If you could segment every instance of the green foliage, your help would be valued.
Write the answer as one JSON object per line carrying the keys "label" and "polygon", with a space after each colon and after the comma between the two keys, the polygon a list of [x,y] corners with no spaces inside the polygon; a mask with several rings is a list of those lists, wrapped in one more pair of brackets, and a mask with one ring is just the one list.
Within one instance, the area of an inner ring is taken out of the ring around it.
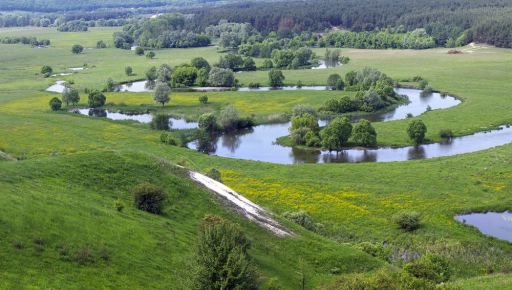
{"label": "green foliage", "polygon": [[98,49],[102,49],[107,48],[107,44],[102,40],[99,40],[96,44],[96,48]]}
{"label": "green foliage", "polygon": [[420,220],[420,216],[418,213],[414,212],[407,211],[403,211],[394,215],[392,219],[393,219],[394,223],[401,229],[409,232],[414,231],[420,227],[421,225]]}
{"label": "green foliage", "polygon": [[170,119],[169,115],[165,114],[157,114],[153,116],[153,118],[150,123],[150,128],[154,130],[169,130],[170,126]]}
{"label": "green foliage", "polygon": [[209,75],[208,82],[211,86],[220,87],[230,87],[234,86],[235,82],[235,77],[233,72],[231,69],[227,69],[215,67],[214,67],[210,70]]}
{"label": "green foliage", "polygon": [[281,70],[275,69],[271,69],[268,74],[268,82],[271,87],[279,87],[284,85],[284,82],[285,78]]}
{"label": "green foliage", "polygon": [[62,94],[62,102],[66,104],[66,106],[69,106],[70,103],[74,105],[78,104],[80,100],[79,92],[77,89],[69,87],[65,87]]}
{"label": "green foliage", "polygon": [[178,145],[178,143],[176,139],[172,133],[166,132],[162,132],[160,136],[160,139],[161,143],[169,145],[176,146]]}
{"label": "green foliage", "polygon": [[197,69],[199,70],[204,69],[206,69],[209,73],[209,71],[211,68],[211,67],[207,60],[202,57],[196,57],[191,60],[191,65]]}
{"label": "green foliage", "polygon": [[106,102],[106,96],[101,92],[97,90],[93,90],[95,91],[90,92],[88,96],[88,106],[91,108],[96,108],[104,106]]}
{"label": "green foliage", "polygon": [[426,125],[420,120],[415,120],[408,124],[407,132],[409,137],[414,143],[414,144],[418,145],[424,142],[427,129]]}
{"label": "green foliage", "polygon": [[62,101],[56,97],[55,97],[51,99],[49,103],[50,108],[54,111],[57,111],[61,109],[62,105]]}
{"label": "green foliage", "polygon": [[146,79],[150,82],[154,82],[158,77],[157,67],[153,66],[151,68],[146,71],[145,76],[146,74]]}
{"label": "green foliage", "polygon": [[238,226],[218,216],[210,216],[205,217],[201,224],[199,236],[198,248],[196,256],[197,270],[195,280],[195,285],[196,289],[244,289],[248,290],[257,289],[256,275],[248,251],[250,247],[250,242]]}
{"label": "green foliage", "polygon": [[188,65],[184,65],[176,67],[172,75],[172,83],[174,87],[179,87],[183,86],[188,87],[193,86],[196,80],[198,72],[196,68]]}
{"label": "green foliage", "polygon": [[49,65],[44,65],[41,69],[41,73],[45,78],[50,77],[53,72],[53,71],[52,67],[48,66]]}
{"label": "green foliage", "polygon": [[318,227],[314,222],[311,216],[305,211],[300,211],[296,212],[286,212],[282,215],[287,219],[288,219],[305,228],[311,231],[317,231]]}
{"label": "green foliage", "polygon": [[146,53],[146,58],[151,59],[155,58],[156,55],[154,51],[150,51]]}
{"label": "green foliage", "polygon": [[147,183],[143,183],[138,185],[132,190],[134,198],[135,207],[144,211],[155,214],[161,214],[163,210],[164,204],[166,200],[166,194],[161,188],[151,184]]}
{"label": "green foliage", "polygon": [[439,136],[442,138],[448,139],[454,137],[454,134],[452,130],[448,129],[441,129],[439,132]]}
{"label": "green foliage", "polygon": [[198,100],[200,104],[205,105],[208,103],[208,97],[207,95],[203,95],[199,97]]}
{"label": "green foliage", "polygon": [[134,51],[136,55],[140,56],[144,55],[145,52],[143,47],[138,46],[134,49],[136,50]]}
{"label": "green foliage", "polygon": [[158,81],[164,83],[168,83],[172,78],[172,69],[169,65],[165,64],[163,64],[158,68],[157,77]]}
{"label": "green foliage", "polygon": [[243,59],[240,55],[236,54],[228,54],[220,57],[218,67],[226,69],[230,69],[234,71],[242,68],[244,63]]}
{"label": "green foliage", "polygon": [[451,275],[451,271],[449,267],[448,262],[442,257],[438,255],[427,254],[422,256],[418,259],[405,265],[404,268],[405,271],[417,278],[429,280],[437,284],[448,281]]}
{"label": "green foliage", "polygon": [[165,83],[158,83],[156,86],[153,99],[154,99],[154,101],[159,103],[163,106],[170,101],[170,96],[171,90],[169,86]]}
{"label": "green foliage", "polygon": [[330,151],[334,150],[338,151],[342,149],[343,146],[345,146],[352,133],[352,125],[346,117],[337,117],[331,121],[325,128],[321,130],[320,134],[322,141],[322,146]]}
{"label": "green foliage", "polygon": [[108,78],[106,82],[105,89],[106,92],[112,92],[116,90],[116,84],[113,80],[112,78]]}
{"label": "green foliage", "polygon": [[318,120],[316,115],[312,115],[308,112],[310,108],[302,107],[298,109],[296,113],[294,110],[294,115],[291,120],[291,127],[289,128],[290,134],[293,144],[298,145],[318,146],[319,141],[318,134],[319,129]]}
{"label": "green foliage", "polygon": [[114,202],[114,207],[118,212],[122,212],[124,210],[125,206],[124,202],[122,200],[118,199],[117,198]]}
{"label": "green foliage", "polygon": [[241,128],[239,124],[241,119],[238,110],[232,105],[228,105],[221,110],[220,115],[220,120],[219,120],[224,130],[229,131],[239,129]]}
{"label": "green foliage", "polygon": [[82,45],[76,44],[72,46],[71,51],[74,54],[79,54],[83,52],[84,48]]}
{"label": "green foliage", "polygon": [[341,76],[338,74],[330,74],[327,80],[327,86],[334,90],[338,88],[337,87],[338,81],[342,81]]}
{"label": "green foliage", "polygon": [[214,132],[218,130],[217,120],[214,114],[210,113],[206,113],[201,115],[198,120],[198,127],[208,132]]}
{"label": "green foliage", "polygon": [[325,41],[328,45],[336,47],[345,47],[367,49],[385,49],[389,48],[408,49],[424,49],[436,47],[436,43],[434,38],[426,34],[423,29],[423,33],[419,32],[397,33],[392,33],[383,31],[373,32],[358,32],[338,31],[329,33],[325,37]]}
{"label": "green foliage", "polygon": [[295,106],[294,107],[292,111],[292,116],[301,116],[307,114],[312,115],[310,116],[318,117],[318,114],[315,108],[309,105],[303,104],[299,104]]}
{"label": "green foliage", "polygon": [[353,133],[353,140],[356,144],[364,146],[375,146],[377,143],[377,134],[374,128],[368,120],[362,119],[354,126]]}
{"label": "green foliage", "polygon": [[222,178],[221,173],[218,169],[214,168],[211,168],[207,173],[206,175],[211,178],[219,182],[222,182]]}
{"label": "green foliage", "polygon": [[127,66],[126,68],[125,66],[125,73],[127,76],[131,76],[133,73],[133,68],[131,66]]}

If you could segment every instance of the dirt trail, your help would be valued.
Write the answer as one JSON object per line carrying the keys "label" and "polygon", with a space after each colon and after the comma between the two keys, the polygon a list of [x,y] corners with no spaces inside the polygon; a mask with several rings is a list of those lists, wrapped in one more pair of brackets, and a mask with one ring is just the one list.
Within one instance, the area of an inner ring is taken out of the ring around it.
{"label": "dirt trail", "polygon": [[2,159],[10,161],[17,161],[17,159],[6,153],[2,151],[0,151],[0,159]]}
{"label": "dirt trail", "polygon": [[197,172],[190,171],[189,173],[191,178],[195,181],[201,184],[215,193],[231,202],[236,208],[239,211],[247,218],[252,221],[269,230],[279,237],[287,237],[294,236],[295,234],[281,225],[275,220],[271,216],[267,211],[225,185],[204,175]]}

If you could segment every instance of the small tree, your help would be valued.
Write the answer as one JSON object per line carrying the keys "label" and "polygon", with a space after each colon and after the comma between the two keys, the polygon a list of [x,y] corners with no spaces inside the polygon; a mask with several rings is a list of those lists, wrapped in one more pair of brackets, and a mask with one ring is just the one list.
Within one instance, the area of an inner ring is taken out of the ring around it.
{"label": "small tree", "polygon": [[336,85],[336,90],[344,90],[345,86],[345,85],[344,81],[340,78],[341,79],[337,80]]}
{"label": "small tree", "polygon": [[409,125],[407,129],[407,132],[409,137],[414,143],[416,145],[423,143],[427,129],[426,125],[420,120],[413,120]]}
{"label": "small tree", "polygon": [[102,49],[107,48],[107,47],[106,43],[102,40],[99,40],[96,45],[97,50],[98,49]]}
{"label": "small tree", "polygon": [[327,80],[327,86],[334,90],[337,89],[337,82],[340,80],[342,80],[341,76],[338,74],[330,74]]}
{"label": "small tree", "polygon": [[161,82],[166,83],[170,81],[171,81],[172,75],[172,69],[169,65],[165,64],[162,64],[159,68],[157,74],[157,79]]}
{"label": "small tree", "polygon": [[153,59],[156,55],[153,51],[149,51],[146,55],[146,58],[151,59]]}
{"label": "small tree", "polygon": [[377,134],[374,128],[368,120],[362,119],[354,126],[353,134],[353,138],[354,142],[360,145],[365,146],[375,146],[377,142]]}
{"label": "small tree", "polygon": [[211,68],[210,65],[207,60],[201,57],[196,57],[191,60],[191,65],[197,69],[199,70],[204,68],[205,69],[209,72],[210,68]]}
{"label": "small tree", "polygon": [[397,214],[393,216],[393,220],[396,225],[401,229],[405,231],[413,231],[419,228],[420,226],[420,218],[418,213],[414,212],[410,212],[404,211],[405,212],[400,212]]}
{"label": "small tree", "polygon": [[83,52],[84,48],[84,47],[78,44],[74,44],[76,45],[73,45],[71,50],[73,54],[79,54]]}
{"label": "small tree", "polygon": [[211,113],[205,113],[207,114],[202,114],[199,118],[198,123],[198,127],[208,132],[215,132],[218,128],[217,124],[217,120],[215,116]]}
{"label": "small tree", "polygon": [[68,87],[66,87],[63,91],[62,96],[62,100],[65,104],[66,102],[66,106],[69,106],[69,103],[76,105],[79,101],[80,100],[79,91],[76,89]]}
{"label": "small tree", "polygon": [[105,91],[110,92],[111,92],[115,91],[116,87],[116,85],[112,78],[108,78],[106,83],[105,90]]}
{"label": "small tree", "polygon": [[198,247],[196,256],[197,268],[195,275],[195,288],[200,289],[236,289],[253,290],[257,289],[256,275],[248,251],[250,247],[250,242],[246,237],[239,227],[217,216],[206,216],[203,220],[200,227]]}
{"label": "small tree", "polygon": [[146,80],[147,78],[148,82],[154,82],[158,77],[157,67],[153,66],[147,71],[146,70],[145,76],[146,74]]}
{"label": "small tree", "polygon": [[61,109],[62,105],[62,101],[56,97],[55,97],[51,99],[49,103],[50,107],[53,111],[57,111]]}
{"label": "small tree", "polygon": [[145,52],[143,48],[141,47],[136,47],[135,50],[135,54],[139,56],[140,56],[144,55],[144,51]]}
{"label": "small tree", "polygon": [[139,209],[155,214],[161,214],[163,209],[164,203],[166,199],[166,196],[163,190],[160,188],[151,184],[143,183],[136,186],[133,190],[135,206]]}
{"label": "small tree", "polygon": [[235,79],[233,71],[231,69],[227,69],[214,67],[210,70],[209,75],[208,83],[212,86],[221,87],[232,87],[235,83]]}
{"label": "small tree", "polygon": [[352,131],[352,126],[349,121],[346,117],[337,117],[329,123],[320,133],[322,141],[322,146],[330,151],[334,150],[339,151],[347,142],[351,135]]}
{"label": "small tree", "polygon": [[89,107],[94,108],[100,107],[105,105],[106,100],[106,96],[104,94],[97,90],[90,92],[88,96],[88,103]]}
{"label": "small tree", "polygon": [[154,101],[162,104],[162,106],[163,106],[170,101],[170,97],[169,97],[171,90],[169,86],[167,84],[163,83],[159,83],[156,87],[154,95]]}
{"label": "small tree", "polygon": [[220,121],[223,128],[228,131],[231,130],[237,129],[240,118],[239,113],[233,105],[228,105],[227,107],[223,108],[220,114]]}
{"label": "small tree", "polygon": [[133,68],[131,66],[127,66],[125,69],[125,72],[127,76],[131,76],[133,73]]}
{"label": "small tree", "polygon": [[150,123],[150,128],[154,130],[169,130],[170,126],[170,117],[166,114],[156,114],[152,119]]}
{"label": "small tree", "polygon": [[48,66],[49,65],[44,65],[41,69],[41,73],[45,78],[50,77],[53,72],[53,71],[52,67]]}
{"label": "small tree", "polygon": [[268,74],[269,80],[269,85],[272,87],[280,87],[284,85],[284,82],[285,78],[281,70],[275,69],[271,69]]}
{"label": "small tree", "polygon": [[207,95],[203,95],[198,98],[198,99],[200,103],[204,105],[208,103],[208,97]]}

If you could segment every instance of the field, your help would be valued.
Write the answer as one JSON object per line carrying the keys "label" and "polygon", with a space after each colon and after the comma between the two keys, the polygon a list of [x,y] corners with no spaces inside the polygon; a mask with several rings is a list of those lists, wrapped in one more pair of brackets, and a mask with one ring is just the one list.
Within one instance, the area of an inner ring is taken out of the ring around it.
{"label": "field", "polygon": [[[48,29],[0,30],[0,36],[17,34],[52,39],[52,48],[39,49],[18,45],[0,45],[0,150],[21,161],[0,161],[0,221],[3,232],[0,241],[0,275],[3,288],[21,287],[58,288],[74,281],[91,281],[91,287],[142,287],[146,282],[157,288],[179,281],[178,288],[187,288],[189,273],[179,272],[194,252],[187,245],[193,243],[198,222],[204,213],[213,212],[228,216],[241,224],[254,243],[252,253],[265,278],[277,276],[285,289],[294,289],[297,277],[296,263],[301,256],[305,257],[311,278],[310,288],[337,278],[329,273],[332,268],[340,267],[344,273],[365,271],[382,267],[384,263],[368,256],[352,247],[362,242],[389,243],[396,256],[409,253],[435,252],[447,256],[453,269],[453,282],[470,290],[481,283],[483,289],[499,289],[510,280],[509,276],[475,277],[493,273],[508,272],[512,269],[512,245],[481,235],[477,230],[457,223],[452,216],[461,212],[511,209],[512,145],[470,154],[438,159],[390,163],[356,164],[296,165],[285,166],[207,156],[190,150],[159,144],[159,133],[134,122],[117,122],[49,111],[48,100],[55,95],[44,91],[56,78],[44,79],[37,74],[42,65],[49,64],[58,72],[87,63],[91,69],[61,78],[74,81],[79,88],[102,88],[108,76],[119,82],[140,78],[149,67],[165,62],[173,66],[201,55],[213,63],[220,57],[215,47],[156,51],[157,57],[153,61],[119,49],[86,50],[84,54],[76,56],[69,51],[75,42],[91,48],[100,39],[110,42],[113,29],[95,29],[86,33],[59,33]],[[477,45],[465,47],[462,55],[448,55],[446,49],[415,51],[389,50],[342,50],[352,61],[339,69],[285,71],[286,83],[325,84],[328,75],[334,72],[344,73],[368,66],[376,67],[398,81],[419,75],[427,79],[436,90],[448,92],[464,101],[455,108],[431,111],[419,117],[428,125],[428,139],[438,140],[439,129],[448,128],[461,135],[511,123],[512,54],[510,50]],[[169,172],[155,165],[160,159],[201,171],[214,167],[220,169],[227,185],[279,215],[287,211],[306,210],[315,220],[325,226],[324,237],[292,227],[300,232],[299,238],[279,240],[234,214],[175,172]],[[289,112],[298,103],[307,103],[318,107],[327,99],[341,94],[334,92],[291,92],[249,93],[207,93],[212,103],[201,107],[197,101],[199,93],[174,93],[166,111],[194,118],[201,112],[215,111],[232,102],[245,116],[253,114],[263,123],[270,115]],[[129,189],[139,181],[151,180],[178,194],[168,206],[169,214],[161,218],[139,213],[128,206],[124,214],[115,213],[112,203],[118,197],[130,204]],[[56,248],[68,244],[72,253],[88,244],[95,253],[107,248],[112,260],[81,266],[60,257]],[[405,131],[408,120],[375,124],[380,144],[410,144]],[[391,216],[401,209],[415,210],[421,214],[423,226],[413,234],[400,232],[391,221]],[[136,107],[145,104],[157,110],[150,94],[108,93],[106,101]],[[236,74],[243,84],[254,82],[266,83],[266,71]],[[135,272],[132,266],[146,261],[148,250],[155,251],[145,272]],[[129,78],[123,73],[126,65],[132,66],[137,75]],[[42,251],[35,246],[33,240],[40,237],[45,241]],[[44,266],[46,273],[34,275],[38,265]],[[27,247],[14,251],[15,240]],[[108,280],[112,273],[123,273],[115,280]]]}

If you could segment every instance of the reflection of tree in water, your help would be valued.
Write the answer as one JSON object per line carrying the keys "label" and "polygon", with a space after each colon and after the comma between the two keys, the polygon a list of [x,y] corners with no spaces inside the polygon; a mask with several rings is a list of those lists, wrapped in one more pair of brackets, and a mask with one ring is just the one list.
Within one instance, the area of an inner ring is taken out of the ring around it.
{"label": "reflection of tree in water", "polygon": [[408,151],[408,160],[424,159],[426,156],[425,148],[422,146],[413,146],[415,147],[411,147]]}
{"label": "reflection of tree in water", "polygon": [[242,143],[241,136],[252,133],[254,132],[253,128],[248,128],[246,129],[228,133],[223,135],[222,138],[222,146],[223,148],[227,148],[231,153],[235,153],[235,152],[239,147]]}
{"label": "reflection of tree in water", "polygon": [[149,80],[146,82],[144,87],[147,89],[154,89],[156,85],[156,82],[153,80]]}
{"label": "reflection of tree in water", "polygon": [[332,152],[327,152],[322,155],[323,162],[328,163],[350,163],[371,162],[377,162],[377,154],[378,154],[376,150],[346,150],[348,151]]}
{"label": "reflection of tree in water", "polygon": [[89,116],[98,117],[107,117],[107,111],[103,109],[97,109],[93,108],[89,110],[88,114]]}
{"label": "reflection of tree in water", "polygon": [[200,133],[198,138],[196,142],[197,142],[197,149],[198,151],[203,153],[210,154],[215,153],[217,149],[217,143],[218,137],[214,135],[211,135],[205,132],[201,133]]}
{"label": "reflection of tree in water", "polygon": [[293,162],[294,164],[307,163],[317,163],[319,162],[319,158],[321,154],[321,151],[317,150],[306,150],[293,147],[292,146],[292,150],[289,156],[293,158]]}

